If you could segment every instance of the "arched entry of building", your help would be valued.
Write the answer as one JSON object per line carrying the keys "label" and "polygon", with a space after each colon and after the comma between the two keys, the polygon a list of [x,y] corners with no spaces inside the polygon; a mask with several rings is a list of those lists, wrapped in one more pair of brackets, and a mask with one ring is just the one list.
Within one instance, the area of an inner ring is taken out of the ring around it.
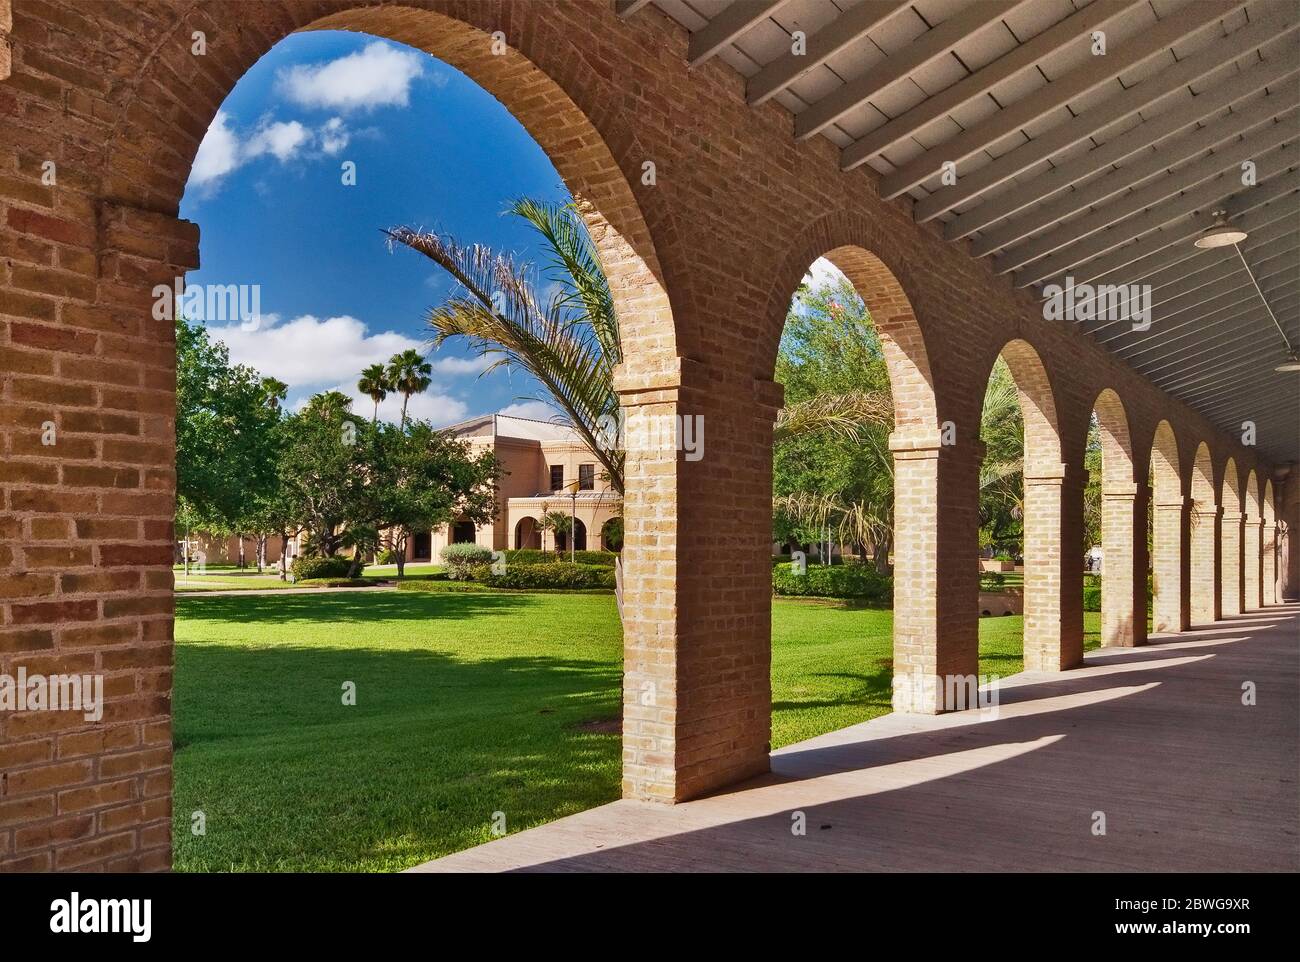
{"label": "arched entry of building", "polygon": [[514,549],[542,549],[541,532],[537,525],[537,520],[527,515],[517,522],[514,533]]}

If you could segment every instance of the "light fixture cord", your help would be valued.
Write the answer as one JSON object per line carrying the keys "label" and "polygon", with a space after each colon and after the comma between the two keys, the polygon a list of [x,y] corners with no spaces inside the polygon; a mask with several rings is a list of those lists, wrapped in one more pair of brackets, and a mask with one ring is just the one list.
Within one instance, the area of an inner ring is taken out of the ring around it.
{"label": "light fixture cord", "polygon": [[1289,358],[1295,356],[1295,351],[1282,327],[1278,321],[1261,288],[1252,270],[1244,257],[1239,244],[1233,244],[1242,264],[1277,329],[1286,347]]}

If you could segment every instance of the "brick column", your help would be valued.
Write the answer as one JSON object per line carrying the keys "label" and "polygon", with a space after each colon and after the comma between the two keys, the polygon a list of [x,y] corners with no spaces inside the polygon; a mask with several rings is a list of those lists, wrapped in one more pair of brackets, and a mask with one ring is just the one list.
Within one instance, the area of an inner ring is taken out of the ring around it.
{"label": "brick column", "polygon": [[1066,485],[1067,465],[1059,464],[1025,477],[1024,532],[1024,666],[1028,671],[1058,671],[1078,666],[1083,658],[1083,626],[1077,539],[1066,529],[1065,519],[1077,516],[1076,506],[1066,504],[1071,492],[1077,493],[1078,484]]}
{"label": "brick column", "polygon": [[4,300],[4,312],[19,318],[8,322],[3,367],[9,378],[2,422],[9,442],[0,481],[7,490],[0,528],[15,547],[0,550],[5,617],[0,634],[0,672],[85,675],[103,680],[102,718],[86,719],[84,711],[20,712],[0,720],[0,869],[157,870],[170,867],[173,560],[175,348],[173,322],[154,320],[152,289],[197,264],[197,227],[171,217],[102,201],[93,207],[95,224],[83,229],[49,216],[9,211],[8,225],[32,236],[24,250],[37,250],[39,237],[61,242],[60,269],[12,263],[12,274],[30,293]]}
{"label": "brick column", "polygon": [[1262,572],[1263,568],[1262,533],[1263,523],[1261,519],[1248,516],[1244,521],[1242,545],[1243,567],[1243,588],[1244,592],[1243,605],[1244,610],[1258,609],[1263,606]]}
{"label": "brick column", "polygon": [[1261,581],[1263,606],[1278,604],[1280,598],[1278,587],[1278,559],[1279,529],[1276,523],[1266,524],[1261,528],[1262,552],[1262,572]]}
{"label": "brick column", "polygon": [[1106,646],[1130,647],[1146,644],[1146,603],[1145,514],[1146,494],[1137,483],[1122,484],[1113,482],[1102,493],[1102,513],[1103,576],[1102,581],[1102,643]]}
{"label": "brick column", "polygon": [[1223,513],[1221,520],[1220,542],[1221,548],[1221,598],[1220,617],[1242,613],[1243,608],[1243,530],[1244,516],[1241,512]]}
{"label": "brick column", "polygon": [[1186,630],[1191,624],[1190,545],[1190,520],[1188,498],[1179,498],[1156,502],[1153,514],[1153,577],[1154,583],[1153,630],[1157,632],[1180,632]]}
{"label": "brick column", "polygon": [[1219,550],[1220,510],[1218,506],[1205,506],[1195,505],[1192,512],[1190,581],[1191,603],[1191,619],[1194,624],[1211,624],[1221,618],[1221,572]]}
{"label": "brick column", "polygon": [[[646,372],[621,368],[615,380],[626,421],[626,471],[623,597],[624,665],[623,797],[671,802],[683,800],[768,770],[770,742],[771,510],[771,428],[780,404],[780,388],[772,382],[723,383],[723,373],[686,358],[676,358],[670,369]],[[672,423],[700,416],[705,428],[701,458],[675,449]]]}
{"label": "brick column", "polygon": [[948,678],[978,674],[978,497],[977,474],[980,457],[977,442],[944,446],[937,431],[900,427],[889,438],[895,466],[894,540],[895,544],[893,668],[897,686],[902,678],[912,679],[908,704],[895,703],[897,709],[923,713],[945,711],[942,697]]}

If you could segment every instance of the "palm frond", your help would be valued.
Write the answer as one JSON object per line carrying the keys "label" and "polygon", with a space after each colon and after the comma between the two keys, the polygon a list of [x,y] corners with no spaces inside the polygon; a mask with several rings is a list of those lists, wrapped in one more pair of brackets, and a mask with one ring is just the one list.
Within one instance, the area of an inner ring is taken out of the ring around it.
{"label": "palm frond", "polygon": [[825,432],[839,435],[851,441],[859,442],[863,440],[862,427],[869,425],[887,426],[892,422],[893,412],[892,400],[886,392],[858,392],[842,394],[820,395],[789,404],[779,412],[773,431],[774,443]]}

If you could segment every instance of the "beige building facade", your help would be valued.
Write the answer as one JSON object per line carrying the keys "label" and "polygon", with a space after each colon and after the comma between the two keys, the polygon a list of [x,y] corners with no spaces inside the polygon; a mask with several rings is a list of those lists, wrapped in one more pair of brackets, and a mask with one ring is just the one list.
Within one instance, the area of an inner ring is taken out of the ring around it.
{"label": "beige building facade", "polygon": [[615,550],[622,545],[610,524],[622,515],[622,497],[612,489],[601,464],[576,431],[568,425],[501,414],[489,414],[452,425],[446,430],[470,444],[473,454],[494,453],[502,468],[496,520],[482,525],[464,519],[427,533],[415,533],[407,539],[407,561],[438,561],[442,548],[453,543],[474,543],[495,550],[527,548],[564,551],[571,548],[567,534],[543,530],[542,519],[549,512],[559,512],[572,518],[575,550]]}

